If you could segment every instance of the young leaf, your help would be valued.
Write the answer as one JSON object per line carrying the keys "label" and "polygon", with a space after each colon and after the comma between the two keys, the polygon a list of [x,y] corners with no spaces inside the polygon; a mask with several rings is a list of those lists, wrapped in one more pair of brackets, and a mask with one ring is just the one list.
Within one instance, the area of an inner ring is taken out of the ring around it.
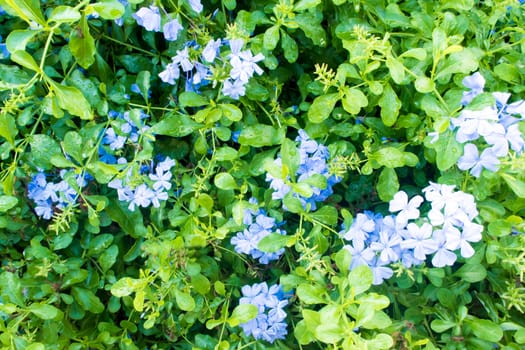
{"label": "young leaf", "polygon": [[67,86],[59,84],[50,79],[47,80],[58,100],[58,103],[61,108],[67,111],[72,115],[80,117],[82,119],[93,119],[93,114],[90,105],[82,93],[76,88],[71,86]]}
{"label": "young leaf", "polygon": [[274,25],[266,30],[263,37],[263,43],[264,47],[266,50],[271,51],[276,47],[280,37],[279,32],[279,27],[278,25]]}
{"label": "young leaf", "polygon": [[399,183],[396,171],[392,168],[385,167],[381,172],[378,179],[378,183],[376,187],[378,194],[379,198],[384,202],[388,202],[393,198],[394,194],[398,192],[399,188]]}
{"label": "young leaf", "polygon": [[114,20],[120,18],[124,14],[125,10],[124,6],[117,0],[102,0],[101,2],[95,3],[91,5],[97,13],[103,18],[109,20]]}

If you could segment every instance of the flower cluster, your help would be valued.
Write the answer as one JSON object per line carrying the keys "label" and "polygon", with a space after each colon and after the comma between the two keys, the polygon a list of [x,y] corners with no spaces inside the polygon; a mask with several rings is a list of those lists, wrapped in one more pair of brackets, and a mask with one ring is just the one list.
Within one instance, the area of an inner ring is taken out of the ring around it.
{"label": "flower cluster", "polygon": [[[143,27],[148,31],[160,32],[162,31],[166,40],[171,41],[177,40],[178,34],[183,28],[183,27],[177,18],[164,20],[163,19],[161,15],[160,10],[157,6],[152,5],[148,7],[142,7],[135,13],[131,16],[136,20],[137,24]],[[202,12],[203,6],[199,0],[189,0],[189,4],[192,10],[198,13]],[[162,25],[163,20],[165,23]]]}
{"label": "flower cluster", "polygon": [[[117,190],[118,199],[128,203],[128,209],[133,212],[136,207],[148,207],[152,205],[157,208],[160,207],[160,201],[164,201],[168,199],[168,190],[170,190],[172,185],[171,182],[172,177],[171,168],[175,165],[175,161],[168,157],[154,167],[152,163],[151,166],[145,166],[141,168],[141,173],[137,180],[133,175],[132,168],[128,171],[124,180],[117,178],[108,183],[108,187],[112,188]],[[126,162],[125,158],[120,158],[118,162],[122,164]],[[154,168],[154,172],[151,170]]]}
{"label": "flower cluster", "polygon": [[[35,209],[36,214],[44,219],[48,220],[52,218],[55,208],[62,209],[75,203],[78,195],[77,191],[69,185],[69,183],[64,179],[67,172],[65,169],[60,172],[60,176],[62,180],[56,183],[47,181],[47,174],[40,172],[33,176],[31,181],[28,185],[28,198],[32,199],[36,204]],[[80,189],[87,185],[85,177],[77,176],[76,181]]]}
{"label": "flower cluster", "polygon": [[[284,253],[284,249],[280,249],[278,252],[267,253],[258,249],[259,242],[265,237],[272,233],[277,233],[283,235],[287,233],[283,230],[279,229],[277,224],[275,218],[266,215],[265,211],[261,209],[255,211],[251,209],[244,209],[243,223],[248,226],[244,231],[238,233],[231,239],[231,243],[234,247],[236,252],[244,254],[251,255],[254,259],[258,259],[260,263],[267,264],[271,261],[276,260]],[[250,201],[253,204],[257,204],[256,200],[252,198]]]}
{"label": "flower cluster", "polygon": [[[101,160],[109,164],[113,164],[117,163],[117,158],[113,155],[113,151],[122,150],[128,140],[133,143],[137,143],[141,134],[150,128],[146,125],[136,125],[140,121],[150,117],[141,111],[126,112],[122,113],[111,111],[107,115],[113,119],[113,123],[114,127],[108,127],[105,132],[104,136],[102,140],[102,144],[99,148],[99,155]],[[132,119],[132,112],[137,117]],[[110,150],[106,150],[108,146]]]}
{"label": "flower cluster", "polygon": [[[521,153],[525,148],[525,142],[519,127],[519,122],[525,119],[525,101],[521,100],[508,104],[510,93],[494,92],[492,96],[494,102],[480,109],[475,110],[465,109],[461,112],[458,118],[451,119],[451,128],[456,130],[456,140],[461,143],[466,143],[464,147],[464,153],[458,161],[458,167],[462,170],[470,170],[471,175],[479,177],[483,169],[487,169],[491,171],[498,171],[501,157],[506,157],[511,149],[517,153]],[[470,90],[463,93],[463,97],[461,103],[465,106],[472,102],[475,97],[484,92],[485,78],[478,72],[465,78],[462,83]],[[478,140],[482,137],[485,145],[477,145],[471,142]],[[483,147],[481,154],[478,146]]]}
{"label": "flower cluster", "polygon": [[243,295],[240,299],[239,304],[251,304],[257,306],[258,310],[258,315],[253,319],[240,325],[246,335],[251,335],[258,340],[264,340],[272,343],[276,340],[280,339],[284,339],[287,334],[287,326],[284,321],[287,315],[283,308],[289,303],[286,297],[279,285],[273,285],[269,288],[266,282],[261,283],[257,283],[251,286],[247,285],[242,287],[241,291]]}
{"label": "flower cluster", "polygon": [[[264,59],[264,56],[260,53],[254,56],[249,49],[243,50],[244,40],[240,39],[225,40],[217,39],[210,39],[203,49],[194,41],[187,42],[182,50],[178,50],[177,53],[166,67],[159,75],[162,81],[172,85],[180,78],[181,70],[186,77],[186,91],[197,91],[202,86],[209,84],[211,80],[212,72],[211,66],[217,60],[222,70],[229,70],[229,76],[223,83],[222,94],[238,100],[240,96],[244,96],[246,91],[246,85],[251,77],[256,73],[260,75],[264,72],[256,63]],[[227,43],[230,49],[227,57],[227,64],[222,62],[226,62],[220,55],[220,48]]]}
{"label": "flower cluster", "polygon": [[[360,265],[368,265],[374,273],[374,284],[381,284],[384,279],[390,278],[393,274],[393,269],[387,265],[401,263],[407,268],[422,264],[432,255],[431,263],[434,267],[452,266],[458,258],[455,251],[459,250],[461,257],[468,258],[474,254],[474,250],[469,243],[481,241],[483,226],[473,222],[478,213],[473,196],[460,191],[454,191],[455,186],[432,183],[423,190],[426,199],[418,195],[409,200],[408,195],[403,191],[399,191],[389,203],[390,215],[386,216],[367,211],[358,214],[349,229],[341,232],[342,237],[352,243],[344,247],[353,255],[350,270]],[[419,209],[425,199],[431,206],[426,216],[421,216]]]}
{"label": "flower cluster", "polygon": [[[316,210],[316,202],[321,202],[325,200],[333,193],[332,186],[341,181],[341,178],[330,173],[327,162],[330,155],[327,147],[309,138],[304,130],[299,130],[299,134],[296,139],[299,144],[300,163],[296,173],[297,179],[297,183],[312,183],[313,176],[324,181],[321,187],[311,185],[312,195],[308,197],[294,193],[297,198],[299,198],[304,208],[310,207],[311,210]],[[281,199],[293,189],[290,183],[290,176],[288,175],[284,178],[280,178],[268,172],[266,176],[266,181],[270,183],[270,188],[274,190],[272,195],[272,199]],[[277,167],[282,168],[282,160],[279,156],[274,162]]]}

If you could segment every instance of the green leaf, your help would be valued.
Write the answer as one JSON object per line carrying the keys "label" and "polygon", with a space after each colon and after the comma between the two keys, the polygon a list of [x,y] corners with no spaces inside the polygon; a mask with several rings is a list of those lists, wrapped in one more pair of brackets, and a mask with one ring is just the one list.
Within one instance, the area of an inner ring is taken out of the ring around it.
{"label": "green leaf", "polygon": [[228,319],[229,326],[235,327],[241,323],[245,323],[255,318],[258,314],[258,309],[256,305],[250,304],[241,304],[236,306],[233,311],[231,315]]}
{"label": "green leaf", "polygon": [[178,306],[181,310],[186,311],[193,311],[195,308],[195,301],[191,295],[190,294],[177,289],[175,291],[175,298]]}
{"label": "green leaf", "polygon": [[95,61],[96,48],[94,39],[91,35],[89,29],[87,18],[84,14],[78,26],[72,30],[69,40],[69,47],[71,52],[78,64],[82,67],[86,69],[90,67]]}
{"label": "green leaf", "polygon": [[525,198],[525,182],[522,181],[518,179],[511,175],[504,173],[501,174],[501,175],[507,184],[517,196],[521,198]]}
{"label": "green leaf", "polygon": [[303,213],[305,210],[302,205],[301,201],[297,198],[293,196],[291,192],[288,192],[283,199],[283,204],[286,209],[291,212],[296,214]]}
{"label": "green leaf", "polygon": [[[235,9],[236,7],[236,0],[222,0],[222,2],[227,9],[231,11]],[[221,350],[223,349],[218,349]]]}
{"label": "green leaf", "polygon": [[391,168],[403,167],[405,164],[404,152],[394,147],[388,146],[382,148],[375,152],[371,154],[370,159],[376,160],[379,164],[386,167]]}
{"label": "green leaf", "polygon": [[341,249],[335,254],[334,259],[334,261],[338,267],[339,271],[346,273],[349,269],[352,259],[352,254],[346,249]]}
{"label": "green leaf", "polygon": [[312,40],[315,45],[324,47],[326,44],[326,34],[322,25],[321,24],[323,17],[320,12],[314,14],[308,11],[296,15],[294,19],[298,26],[304,33],[308,38]]}
{"label": "green leaf", "polygon": [[261,124],[255,124],[257,125],[248,126],[243,129],[242,130],[239,136],[239,144],[248,146],[257,147],[270,146],[280,144],[283,142],[285,135],[285,128],[278,128],[267,125]]}
{"label": "green leaf", "polygon": [[359,265],[350,271],[348,276],[348,280],[350,285],[353,290],[353,294],[357,296],[358,295],[366,291],[371,287],[373,280],[373,274],[371,270],[368,266],[364,265]]}
{"label": "green leaf", "polygon": [[464,321],[468,323],[472,330],[475,335],[480,338],[492,342],[498,342],[503,336],[503,331],[501,326],[489,320],[483,319],[468,319]]}
{"label": "green leaf", "polygon": [[300,155],[295,143],[295,142],[285,137],[281,146],[281,150],[282,166],[286,168],[286,173],[290,174],[291,176],[295,176],[299,167],[300,163]]}
{"label": "green leaf", "polygon": [[342,100],[342,105],[345,110],[349,113],[355,115],[359,113],[362,108],[368,106],[368,100],[365,94],[360,90],[356,88],[350,88],[344,87],[344,96]]}
{"label": "green leaf", "polygon": [[315,337],[324,343],[329,344],[334,344],[338,342],[343,339],[346,334],[345,328],[341,326],[338,322],[330,322],[328,323],[321,323],[315,330]]}
{"label": "green leaf", "polygon": [[174,137],[183,137],[189,135],[205,126],[203,124],[197,123],[188,116],[184,114],[170,114],[151,127],[149,130],[152,134],[162,135]]}
{"label": "green leaf", "polygon": [[39,134],[34,134],[31,138],[29,143],[31,147],[31,154],[34,162],[36,166],[43,168],[45,170],[52,168],[52,164],[49,160],[55,155],[62,155],[60,146],[54,139],[47,135]]}
{"label": "green leaf", "polygon": [[13,62],[17,63],[22,66],[36,72],[41,72],[40,68],[34,59],[30,54],[25,51],[20,50],[16,50],[18,51],[12,52],[10,57]]}
{"label": "green leaf", "polygon": [[28,310],[35,315],[40,318],[46,320],[54,319],[59,317],[62,313],[59,309],[51,305],[47,304],[36,304],[36,303],[29,306]]}
{"label": "green leaf", "polygon": [[308,111],[308,118],[311,122],[316,123],[320,123],[327,119],[330,115],[335,105],[339,99],[339,93],[332,93],[330,94],[322,95],[315,98]]}
{"label": "green leaf", "polygon": [[59,84],[49,79],[47,81],[51,87],[56,97],[57,97],[59,106],[63,109],[67,111],[72,115],[80,117],[82,119],[87,119],[85,120],[93,119],[93,113],[91,107],[89,103],[79,89],[71,86],[67,86]]}
{"label": "green leaf", "polygon": [[386,65],[389,69],[390,75],[396,84],[402,84],[406,77],[404,65],[402,64],[400,60],[395,58],[391,55],[387,55],[386,61]]}
{"label": "green leaf", "polygon": [[232,104],[220,104],[219,107],[226,118],[232,121],[240,121],[242,118],[243,114],[241,110],[236,106]]}
{"label": "green leaf", "polygon": [[151,74],[149,71],[142,71],[140,72],[139,72],[136,79],[136,83],[142,95],[146,102],[148,101],[149,97],[148,98],[150,88],[150,84]]}
{"label": "green leaf", "polygon": [[434,149],[436,150],[436,163],[439,170],[443,171],[447,170],[457,163],[463,152],[462,146],[456,139],[454,133],[448,131],[438,136],[439,138],[434,145]]}
{"label": "green leaf", "polygon": [[384,167],[379,175],[378,182],[376,187],[378,194],[379,198],[384,202],[389,202],[393,198],[394,194],[398,192],[400,186],[396,172],[393,168]]}
{"label": "green leaf", "polygon": [[238,158],[238,151],[235,149],[231,147],[227,146],[222,146],[224,147],[217,148],[214,154],[215,159],[218,161],[232,161]]}
{"label": "green leaf", "polygon": [[218,173],[215,177],[214,182],[217,187],[224,190],[233,190],[238,188],[238,186],[233,176],[228,173]]}
{"label": "green leaf", "polygon": [[103,18],[107,20],[114,20],[120,18],[124,14],[125,10],[124,6],[120,2],[116,0],[104,0],[100,2],[91,5],[98,14]]}
{"label": "green leaf", "polygon": [[302,283],[297,288],[296,293],[298,297],[303,303],[308,304],[326,304],[327,300],[323,297],[326,293],[327,289],[323,287],[316,284]]}
{"label": "green leaf", "polygon": [[271,253],[276,252],[285,247],[290,239],[290,236],[283,235],[276,233],[270,233],[261,239],[256,247],[263,252],[267,253]]}
{"label": "green leaf", "polygon": [[294,5],[294,11],[297,12],[301,12],[308,9],[315,7],[323,2],[321,1],[323,0],[300,0],[295,4]]}
{"label": "green leaf", "polygon": [[480,264],[464,264],[460,269],[455,272],[455,275],[467,282],[472,283],[478,282],[483,280],[486,278],[487,274],[486,268]]}
{"label": "green leaf", "polygon": [[359,303],[363,303],[367,304],[372,305],[374,310],[378,311],[382,309],[384,309],[388,307],[390,303],[390,299],[387,296],[375,293],[369,293],[361,295],[358,299]]}
{"label": "green leaf", "polygon": [[5,11],[11,15],[20,17],[29,24],[33,21],[41,25],[41,26],[45,26],[46,22],[44,17],[40,8],[40,0],[0,0],[0,5]]}
{"label": "green leaf", "polygon": [[63,143],[63,147],[66,154],[70,156],[78,162],[82,162],[83,157],[82,152],[83,145],[82,138],[76,131],[70,131],[65,134]]}
{"label": "green leaf", "polygon": [[263,39],[263,44],[265,49],[269,51],[272,51],[277,45],[280,37],[279,34],[279,27],[278,25],[274,25],[267,29],[264,34]]}
{"label": "green leaf", "polygon": [[436,319],[431,322],[431,327],[435,332],[440,333],[444,332],[449,329],[455,326],[456,324],[457,323],[447,320]]}
{"label": "green leaf", "polygon": [[39,33],[39,31],[33,30],[12,30],[6,39],[6,46],[9,52],[14,52],[20,50],[25,51],[27,44],[35,35]]}
{"label": "green leaf", "polygon": [[89,289],[83,288],[77,286],[73,286],[71,290],[71,294],[73,297],[82,308],[83,310],[88,311],[95,314],[98,314],[103,312],[105,308],[98,297]]}
{"label": "green leaf", "polygon": [[0,195],[0,213],[4,213],[11,209],[17,205],[18,201],[17,197],[6,195]]}
{"label": "green leaf", "polygon": [[122,297],[127,296],[133,293],[137,287],[137,281],[129,277],[123,277],[112,285],[111,290],[111,294],[117,297]]}
{"label": "green leaf", "polygon": [[517,343],[520,344],[525,344],[525,328],[521,328],[514,334],[514,338]]}
{"label": "green leaf", "polygon": [[378,103],[381,108],[381,119],[386,126],[390,126],[394,125],[398,117],[401,106],[401,102],[392,87],[388,83],[384,85],[383,94]]}
{"label": "green leaf", "polygon": [[0,136],[5,138],[9,144],[13,145],[14,147],[14,142],[15,138],[18,133],[18,129],[16,125],[15,119],[12,115],[5,113],[0,113]]}
{"label": "green leaf", "polygon": [[436,75],[436,80],[456,73],[468,74],[478,69],[478,63],[479,57],[483,54],[480,49],[476,48],[465,48],[461,51],[452,53],[446,58],[445,62],[438,71]]}
{"label": "green leaf", "polygon": [[68,6],[56,6],[53,10],[47,22],[66,23],[72,23],[77,21],[81,19],[81,13],[75,8]]}
{"label": "green leaf", "polygon": [[284,56],[289,63],[293,63],[297,60],[299,52],[297,43],[296,42],[291,36],[287,34],[285,30],[281,29],[281,46],[283,50],[284,54]]}
{"label": "green leaf", "polygon": [[325,205],[321,207],[321,208],[314,212],[308,214],[308,218],[309,217],[317,221],[327,225],[333,225],[337,224],[338,218],[338,212],[336,208],[332,206],[328,205]]}
{"label": "green leaf", "polygon": [[380,333],[373,338],[371,339],[367,339],[366,342],[367,349],[373,349],[382,350],[391,349],[394,345],[394,341],[390,335],[384,333]]}
{"label": "green leaf", "polygon": [[182,92],[179,96],[179,105],[182,107],[198,107],[208,105],[209,103],[208,99],[201,95],[191,91],[184,91],[186,92]]}
{"label": "green leaf", "polygon": [[416,90],[421,93],[428,93],[432,92],[435,88],[435,85],[434,81],[429,78],[425,76],[420,76],[415,80],[414,85]]}

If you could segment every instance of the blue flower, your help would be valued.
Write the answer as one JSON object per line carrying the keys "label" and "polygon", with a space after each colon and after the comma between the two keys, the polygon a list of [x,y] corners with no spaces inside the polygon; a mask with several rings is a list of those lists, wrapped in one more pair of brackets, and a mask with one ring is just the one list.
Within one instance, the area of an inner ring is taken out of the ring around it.
{"label": "blue flower", "polygon": [[460,104],[466,105],[471,102],[474,97],[483,92],[485,84],[485,80],[483,76],[478,72],[477,72],[472,75],[464,78],[462,82],[464,86],[471,90],[467,92],[463,92],[463,96]]}
{"label": "blue flower", "polygon": [[400,191],[395,194],[393,198],[389,203],[389,211],[393,213],[398,212],[396,220],[399,224],[404,226],[411,219],[416,219],[419,217],[420,213],[418,209],[421,204],[424,200],[422,196],[414,196],[409,202],[408,197],[405,191]]}
{"label": "blue flower", "polygon": [[174,19],[164,24],[163,29],[164,36],[166,40],[170,41],[174,41],[177,40],[179,31],[183,29],[182,25],[179,23],[178,19]]}
{"label": "blue flower", "polygon": [[175,85],[175,80],[179,78],[180,74],[180,70],[178,64],[171,62],[173,63],[169,63],[166,67],[165,70],[158,74],[158,75],[162,81],[171,85]]}
{"label": "blue flower", "polygon": [[224,95],[232,98],[238,100],[240,97],[245,95],[246,90],[245,86],[243,82],[239,80],[235,80],[233,81],[230,79],[226,79],[224,82],[222,90],[221,90]]}
{"label": "blue flower", "polygon": [[245,323],[241,323],[240,326],[245,334],[249,336],[253,336],[256,340],[263,340],[272,343],[279,339],[284,339],[287,334],[287,325],[284,321],[287,316],[284,307],[288,305],[288,300],[285,300],[286,296],[282,291],[280,285],[272,285],[269,289],[266,282],[253,284],[252,286],[246,285],[241,288],[242,296],[239,301],[239,304],[251,304],[256,306],[258,310],[258,315],[253,319]]}
{"label": "blue flower", "polygon": [[108,144],[109,145],[111,150],[115,150],[122,149],[124,146],[127,139],[127,137],[121,136],[116,134],[115,130],[111,127],[106,130],[106,131],[105,135],[102,141],[104,144]]}
{"label": "blue flower", "polygon": [[[284,252],[284,248],[272,253],[261,252],[258,248],[259,242],[265,237],[272,233],[284,235],[287,234],[282,230],[278,229],[275,219],[266,215],[260,208],[256,213],[249,213],[250,220],[243,220],[248,226],[248,228],[236,234],[230,241],[236,252],[249,255],[263,264],[267,264],[274,260],[278,260]],[[256,220],[252,220],[254,216]]]}
{"label": "blue flower", "polygon": [[195,12],[200,13],[201,13],[203,9],[203,5],[202,5],[200,0],[188,0],[190,6]]}
{"label": "blue flower", "polygon": [[444,229],[439,231],[435,231],[435,235],[437,239],[439,239],[438,243],[438,247],[432,259],[432,266],[437,267],[451,266],[456,262],[457,258],[456,254],[447,248],[446,245],[447,241],[444,233]]}
{"label": "blue flower", "polygon": [[347,232],[343,234],[343,238],[352,242],[359,241],[364,241],[368,239],[369,234],[375,230],[375,221],[370,219],[364,214],[358,213],[355,219]]}
{"label": "blue flower", "polygon": [[493,152],[494,151],[490,148],[485,149],[480,156],[477,147],[473,144],[465,144],[464,150],[464,154],[458,161],[458,168],[462,170],[467,170],[471,169],[470,172],[474,177],[479,177],[483,168],[487,169],[494,172],[498,170],[500,162]]}
{"label": "blue flower", "polygon": [[421,260],[425,260],[427,255],[434,253],[438,248],[438,243],[432,238],[433,230],[431,225],[425,222],[421,227],[412,222],[407,225],[407,237],[401,244],[401,248],[406,249],[413,249],[413,254],[416,259]]}
{"label": "blue flower", "polygon": [[222,44],[220,39],[215,40],[211,39],[209,41],[203,50],[201,55],[204,60],[210,63],[213,62],[219,53],[219,50]]}
{"label": "blue flower", "polygon": [[160,13],[158,7],[152,5],[148,8],[144,7],[140,8],[136,13],[132,15],[140,26],[144,27],[146,30],[151,31],[159,32],[161,29],[161,18]]}

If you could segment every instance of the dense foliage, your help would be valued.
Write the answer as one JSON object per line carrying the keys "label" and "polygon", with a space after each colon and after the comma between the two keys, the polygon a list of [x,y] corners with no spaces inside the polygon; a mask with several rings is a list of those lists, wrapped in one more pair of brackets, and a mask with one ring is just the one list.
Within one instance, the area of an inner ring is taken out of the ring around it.
{"label": "dense foliage", "polygon": [[83,0],[0,0],[0,257],[0,343],[3,349],[392,349],[523,349],[525,342],[525,5],[516,0],[253,0]]}

